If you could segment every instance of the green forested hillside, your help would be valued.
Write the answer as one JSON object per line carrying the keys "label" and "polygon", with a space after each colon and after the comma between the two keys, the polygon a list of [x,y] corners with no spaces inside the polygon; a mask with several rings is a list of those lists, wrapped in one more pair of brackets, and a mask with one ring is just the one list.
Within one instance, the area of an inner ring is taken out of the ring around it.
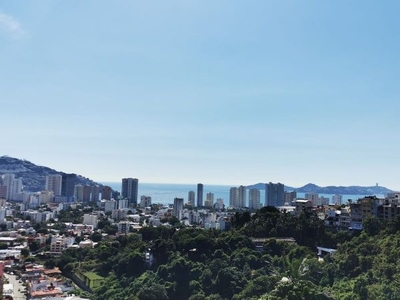
{"label": "green forested hillside", "polygon": [[[102,276],[106,277],[105,284],[94,292],[93,299],[100,300],[127,299],[270,299],[400,299],[400,277],[398,260],[400,256],[400,219],[384,225],[376,219],[365,220],[365,232],[355,235],[348,232],[327,232],[321,221],[313,215],[303,215],[296,217],[278,211],[267,206],[259,211],[252,217],[247,213],[237,213],[233,219],[233,230],[225,232],[186,228],[176,228],[168,229],[164,227],[142,229],[142,241],[135,235],[122,236],[111,242],[102,241],[94,249],[67,250],[57,262],[64,272],[73,271],[93,271]],[[338,250],[333,257],[325,256],[323,261],[317,259],[316,245],[336,247]],[[257,251],[250,237],[269,237],[264,244],[264,252]],[[156,262],[151,266],[147,266],[144,254],[149,248],[154,255]],[[274,237],[295,237],[297,243],[283,242]]]}

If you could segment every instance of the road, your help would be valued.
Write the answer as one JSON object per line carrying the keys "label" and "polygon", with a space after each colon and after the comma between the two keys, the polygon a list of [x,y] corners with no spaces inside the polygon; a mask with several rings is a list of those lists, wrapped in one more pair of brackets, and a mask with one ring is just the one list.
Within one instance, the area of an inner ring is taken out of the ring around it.
{"label": "road", "polygon": [[10,284],[13,284],[14,292],[14,300],[26,300],[26,297],[23,292],[25,289],[23,285],[16,279],[16,275],[14,275],[6,274]]}

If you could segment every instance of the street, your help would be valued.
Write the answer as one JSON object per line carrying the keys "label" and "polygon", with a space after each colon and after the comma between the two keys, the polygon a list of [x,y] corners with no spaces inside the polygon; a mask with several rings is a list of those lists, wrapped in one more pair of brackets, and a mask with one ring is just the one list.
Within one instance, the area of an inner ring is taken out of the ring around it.
{"label": "street", "polygon": [[24,294],[25,287],[16,279],[16,275],[5,274],[6,278],[8,278],[10,284],[13,284],[14,292],[14,300],[26,300],[26,296]]}

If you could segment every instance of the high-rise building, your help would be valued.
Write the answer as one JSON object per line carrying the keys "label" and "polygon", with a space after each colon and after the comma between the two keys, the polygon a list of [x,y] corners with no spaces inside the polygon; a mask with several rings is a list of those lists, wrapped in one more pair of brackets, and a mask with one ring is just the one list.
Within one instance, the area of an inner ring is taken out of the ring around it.
{"label": "high-rise building", "polygon": [[45,190],[50,191],[54,192],[54,196],[59,196],[61,195],[62,183],[62,175],[58,174],[55,174],[51,175],[47,175],[46,178],[45,186]]}
{"label": "high-rise building", "polygon": [[187,203],[188,205],[193,207],[195,204],[195,192],[193,191],[189,191],[188,194],[188,203]]}
{"label": "high-rise building", "polygon": [[7,186],[3,185],[1,185],[0,188],[0,199],[7,199]]}
{"label": "high-rise building", "polygon": [[134,207],[136,207],[138,203],[138,179],[136,178],[123,178],[122,181],[122,187],[121,191],[123,199],[128,199],[129,205],[129,206]]}
{"label": "high-rise building", "polygon": [[294,191],[290,191],[292,192],[285,192],[285,204],[289,205],[293,205],[295,200],[296,200],[297,196],[297,193]]}
{"label": "high-rise building", "polygon": [[[92,187],[87,185],[76,184],[74,188],[74,196],[76,201],[82,202],[86,202],[90,201],[91,197]],[[98,198],[97,200],[94,201],[98,201]]]}
{"label": "high-rise building", "polygon": [[270,182],[265,185],[265,206],[283,206],[285,201],[284,196],[284,185],[280,183],[276,183],[276,184]]}
{"label": "high-rise building", "polygon": [[22,190],[22,179],[20,178],[15,178],[15,174],[5,174],[3,178],[3,186],[7,186],[6,195],[6,199],[9,200],[13,200],[17,198],[17,194],[20,194]]}
{"label": "high-rise building", "polygon": [[199,183],[198,185],[197,183],[197,207],[202,207],[203,205],[203,184]]}
{"label": "high-rise building", "polygon": [[99,186],[92,186],[91,188],[91,192],[90,201],[97,202],[99,200],[100,196],[100,190],[101,190]]}
{"label": "high-rise building", "polygon": [[75,174],[64,174],[66,173],[62,174],[62,180],[61,195],[64,196],[68,197],[72,197],[74,196],[75,186],[77,183],[77,175]]}
{"label": "high-rise building", "polygon": [[320,196],[319,195],[318,201],[318,205],[325,206],[325,205],[329,205],[329,199],[328,197]]}
{"label": "high-rise building", "polygon": [[83,188],[83,196],[82,201],[85,202],[89,202],[91,198],[92,187],[88,185],[84,185]]}
{"label": "high-rise building", "polygon": [[183,210],[184,204],[184,199],[182,198],[176,198],[174,199],[173,210],[173,216],[178,218],[179,219],[180,219],[181,211]]}
{"label": "high-rise building", "polygon": [[229,206],[232,208],[237,208],[239,204],[239,189],[236,187],[231,187],[230,190],[230,195]]}
{"label": "high-rise building", "polygon": [[107,200],[111,200],[112,196],[112,192],[113,192],[112,188],[109,186],[103,186],[102,188],[101,197],[102,199]]}
{"label": "high-rise building", "polygon": [[206,196],[205,207],[208,207],[209,208],[213,206],[214,202],[214,194],[211,192],[207,193]]}
{"label": "high-rise building", "polygon": [[121,193],[118,191],[113,190],[111,196],[113,199],[117,199],[116,200],[121,198]]}
{"label": "high-rise building", "polygon": [[39,204],[46,204],[52,202],[54,198],[54,193],[51,191],[46,191],[48,190],[44,191],[38,192]]}
{"label": "high-rise building", "polygon": [[246,207],[247,197],[246,191],[247,191],[245,186],[241,185],[238,189],[239,194],[238,205],[239,208],[243,208]]}
{"label": "high-rise building", "polygon": [[74,194],[75,200],[79,202],[83,201],[84,186],[80,184],[76,184],[78,185],[75,185],[74,190]]}
{"label": "high-rise building", "polygon": [[342,205],[342,195],[336,194],[332,196],[332,203],[336,205]]}
{"label": "high-rise building", "polygon": [[306,199],[311,201],[312,205],[313,206],[317,206],[319,203],[319,194],[315,193],[306,193],[305,196]]}
{"label": "high-rise building", "polygon": [[260,197],[260,190],[256,189],[257,188],[253,188],[249,190],[249,209],[256,210],[260,208],[261,208]]}

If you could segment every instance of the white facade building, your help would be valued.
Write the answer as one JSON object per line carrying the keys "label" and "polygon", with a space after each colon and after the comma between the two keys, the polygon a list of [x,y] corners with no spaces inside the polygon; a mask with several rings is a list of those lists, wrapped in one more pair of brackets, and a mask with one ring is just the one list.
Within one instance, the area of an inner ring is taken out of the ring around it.
{"label": "white facade building", "polygon": [[151,206],[151,197],[149,196],[142,195],[141,198],[140,206],[143,208]]}
{"label": "white facade building", "polygon": [[306,199],[311,201],[313,207],[317,206],[319,203],[319,195],[316,193],[306,193],[305,196]]}
{"label": "white facade building", "polygon": [[118,209],[122,210],[123,209],[127,209],[129,205],[128,199],[122,199],[118,200]]}
{"label": "white facade building", "polygon": [[261,208],[260,195],[260,190],[254,188],[249,190],[249,209],[257,210],[257,209]]}
{"label": "white facade building", "polygon": [[85,225],[89,225],[93,226],[94,229],[97,229],[98,223],[98,217],[97,215],[89,214],[84,214],[83,219],[83,224]]}
{"label": "white facade building", "polygon": [[239,191],[237,187],[231,187],[230,190],[230,195],[229,206],[233,208],[237,208],[238,207],[239,199]]}
{"label": "white facade building", "polygon": [[7,186],[6,197],[7,200],[14,200],[14,198],[16,195],[21,193],[22,189],[22,179],[20,178],[15,178],[15,175],[13,174],[5,174],[3,178],[3,185],[6,186]]}
{"label": "white facade building", "polygon": [[52,191],[56,197],[61,195],[62,185],[62,175],[58,174],[53,174],[55,175],[48,175],[46,176],[45,189],[47,191]]}
{"label": "white facade building", "polygon": [[332,196],[332,203],[336,205],[342,205],[342,195],[336,194]]}
{"label": "white facade building", "polygon": [[205,205],[207,207],[212,207],[214,203],[214,194],[211,192],[210,192],[206,194],[206,198]]}
{"label": "white facade building", "polygon": [[118,203],[116,200],[112,199],[110,200],[106,200],[104,204],[104,211],[107,212],[111,212],[116,209],[117,209]]}

